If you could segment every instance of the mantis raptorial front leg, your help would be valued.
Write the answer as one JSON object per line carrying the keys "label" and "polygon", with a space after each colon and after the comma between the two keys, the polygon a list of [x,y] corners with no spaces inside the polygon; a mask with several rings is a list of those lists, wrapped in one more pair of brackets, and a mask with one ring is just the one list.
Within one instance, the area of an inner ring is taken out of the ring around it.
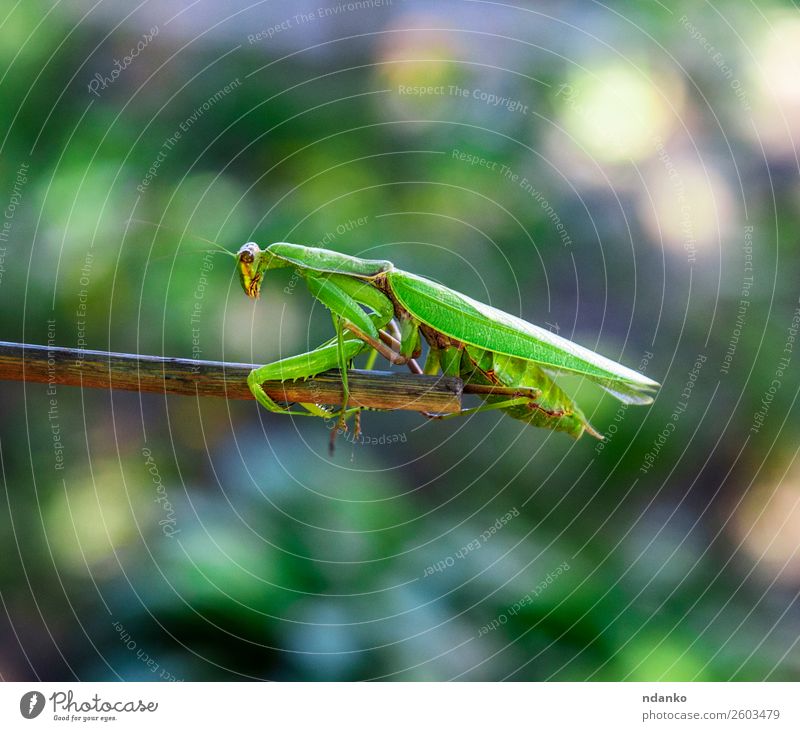
{"label": "mantis raptorial front leg", "polygon": [[[407,365],[412,373],[421,374],[422,369],[413,357],[419,349],[419,334],[416,326],[409,327],[404,320],[399,329],[394,322],[394,307],[391,302],[383,293],[366,283],[341,275],[332,274],[325,277],[308,277],[307,282],[310,292],[340,319],[334,321],[335,326],[344,328],[361,340],[372,349],[367,367],[371,369],[378,353],[394,365]],[[363,311],[362,305],[373,311],[368,315]],[[384,327],[391,329],[396,337],[385,331]]]}
{"label": "mantis raptorial front leg", "polygon": [[[338,416],[338,423],[331,435],[331,445],[339,429],[346,429],[347,416],[360,414],[361,407],[348,408],[349,392],[347,370],[354,357],[369,349],[369,344],[362,338],[357,339],[345,331],[354,323],[377,336],[378,328],[382,327],[391,319],[393,312],[390,302],[381,293],[332,274],[326,277],[308,277],[306,281],[310,290],[331,312],[336,333],[334,340],[304,354],[287,358],[252,371],[248,378],[248,384],[258,402],[274,413],[287,413],[328,418]],[[316,404],[301,404],[305,412],[292,410],[281,406],[268,397],[261,386],[266,381],[283,381],[309,378],[331,368],[339,368],[342,379],[342,405],[338,411],[332,412]],[[369,315],[362,309],[363,304],[374,311]],[[374,363],[374,355],[370,355],[370,363]]]}

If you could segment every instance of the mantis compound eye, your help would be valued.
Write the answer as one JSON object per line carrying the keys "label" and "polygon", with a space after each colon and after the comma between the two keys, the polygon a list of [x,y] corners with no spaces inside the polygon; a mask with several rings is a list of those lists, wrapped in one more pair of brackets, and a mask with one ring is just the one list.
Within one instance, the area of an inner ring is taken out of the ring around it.
{"label": "mantis compound eye", "polygon": [[256,254],[259,254],[259,248],[255,243],[249,242],[241,247],[238,253],[239,261],[244,264],[250,264],[254,262]]}

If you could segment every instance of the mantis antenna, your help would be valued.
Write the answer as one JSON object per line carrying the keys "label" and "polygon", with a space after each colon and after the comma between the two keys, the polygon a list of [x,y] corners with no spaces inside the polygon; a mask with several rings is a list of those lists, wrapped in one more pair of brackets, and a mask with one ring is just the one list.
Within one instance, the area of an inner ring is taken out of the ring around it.
{"label": "mantis antenna", "polygon": [[181,232],[176,228],[169,225],[131,217],[125,221],[125,224],[136,223],[148,225],[152,226],[158,229],[162,228],[180,235],[182,237],[187,236],[212,245],[219,251],[233,257],[238,255],[217,242],[192,233]]}

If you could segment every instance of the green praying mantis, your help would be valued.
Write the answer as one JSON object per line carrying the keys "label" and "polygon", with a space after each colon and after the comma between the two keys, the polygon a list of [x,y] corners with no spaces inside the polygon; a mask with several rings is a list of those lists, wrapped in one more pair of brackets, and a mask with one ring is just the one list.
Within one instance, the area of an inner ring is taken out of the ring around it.
{"label": "green praying mantis", "polygon": [[[445,416],[425,414],[435,418],[449,418],[495,409],[530,425],[565,432],[576,439],[585,432],[602,439],[570,397],[552,379],[566,373],[589,378],[625,404],[649,405],[659,384],[639,373],[546,330],[423,277],[398,269],[390,261],[358,258],[326,249],[277,242],[262,249],[253,242],[244,244],[236,254],[241,284],[247,296],[258,299],[265,275],[272,269],[293,268],[311,294],[331,312],[335,336],[314,350],[253,369],[248,378],[248,385],[260,405],[275,413],[337,418],[341,429],[352,414],[357,420],[362,407],[349,407],[347,370],[358,355],[369,353],[367,368],[371,368],[379,354],[395,365],[407,365],[414,373],[456,375],[472,385],[485,404]],[[276,403],[262,389],[264,382],[306,379],[333,368],[340,369],[343,394],[341,407],[335,412],[315,403],[300,404],[301,410]],[[424,367],[418,365],[423,339],[429,344]]]}

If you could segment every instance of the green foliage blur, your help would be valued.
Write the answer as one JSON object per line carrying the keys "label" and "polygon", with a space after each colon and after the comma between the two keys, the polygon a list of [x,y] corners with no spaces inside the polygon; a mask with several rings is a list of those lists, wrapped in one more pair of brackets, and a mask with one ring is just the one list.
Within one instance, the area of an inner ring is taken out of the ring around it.
{"label": "green foliage blur", "polygon": [[2,340],[181,357],[264,363],[313,347],[331,336],[330,320],[286,271],[271,274],[258,303],[245,298],[224,248],[288,241],[387,260],[554,330],[663,383],[653,406],[627,408],[587,382],[564,380],[605,442],[536,430],[493,413],[435,423],[413,413],[364,413],[364,440],[342,434],[333,457],[327,452],[330,423],[271,415],[252,403],[0,382],[0,550],[0,676],[5,680],[787,680],[800,678],[800,469],[797,464],[800,189],[796,151],[800,132],[800,17],[794,4],[590,3],[352,2],[52,4],[33,0],[3,11],[0,51],[0,303]]}

